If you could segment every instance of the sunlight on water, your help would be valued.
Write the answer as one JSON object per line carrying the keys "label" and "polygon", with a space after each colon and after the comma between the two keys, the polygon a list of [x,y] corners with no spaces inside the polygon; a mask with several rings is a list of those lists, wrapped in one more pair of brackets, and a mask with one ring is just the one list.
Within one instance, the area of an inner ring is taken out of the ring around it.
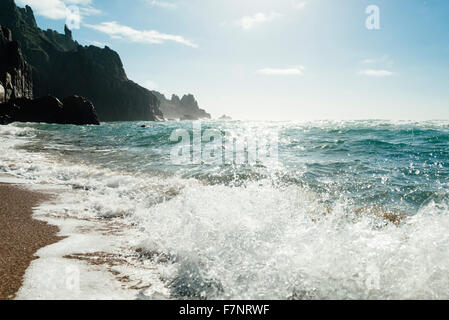
{"label": "sunlight on water", "polygon": [[1,155],[0,171],[35,183],[69,186],[73,191],[65,204],[53,207],[51,214],[60,215],[63,207],[65,215],[100,218],[118,218],[139,229],[139,237],[129,240],[159,264],[172,297],[183,298],[292,299],[376,299],[449,298],[449,207],[449,124],[445,122],[388,122],[384,121],[281,123],[231,121],[203,123],[203,129],[216,129],[238,138],[261,132],[279,135],[278,162],[258,165],[193,163],[185,166],[174,165],[170,160],[170,151],[174,144],[168,140],[174,129],[192,130],[192,123],[153,123],[147,128],[140,128],[141,123],[113,123],[95,127],[81,127],[28,124],[0,126],[0,140],[6,151]]}

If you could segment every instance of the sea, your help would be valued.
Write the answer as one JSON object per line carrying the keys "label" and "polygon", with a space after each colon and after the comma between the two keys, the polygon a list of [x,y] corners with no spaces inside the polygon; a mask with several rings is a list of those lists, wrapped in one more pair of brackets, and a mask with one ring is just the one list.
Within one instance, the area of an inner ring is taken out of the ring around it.
{"label": "sea", "polygon": [[348,299],[449,299],[449,121],[386,121],[382,120],[286,122],[264,121],[213,121],[198,122],[127,122],[103,123],[99,126],[81,126],[17,123],[0,127],[0,173],[2,177],[36,190],[53,193],[52,199],[35,208],[34,217],[59,226],[64,240],[41,249],[27,271],[18,299],[267,299],[281,300]]}

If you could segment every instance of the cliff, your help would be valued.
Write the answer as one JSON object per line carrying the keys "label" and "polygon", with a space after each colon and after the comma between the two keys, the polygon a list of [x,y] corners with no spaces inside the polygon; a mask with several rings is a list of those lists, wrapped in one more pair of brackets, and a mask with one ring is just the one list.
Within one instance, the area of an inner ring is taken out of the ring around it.
{"label": "cliff", "polygon": [[7,124],[13,122],[34,122],[56,124],[91,125],[99,125],[98,118],[94,107],[90,101],[78,96],[65,97],[62,101],[52,96],[48,96],[35,99],[21,98],[14,99],[0,105],[0,124]]}
{"label": "cliff", "polygon": [[17,7],[13,0],[0,0],[0,25],[4,25],[12,31],[12,39],[18,43],[22,49],[23,57],[31,67],[27,72],[26,76],[32,73],[32,85],[28,81],[26,87],[22,87],[23,93],[17,92],[17,94],[26,97],[34,96],[39,97],[50,95],[60,98],[76,94],[85,97],[95,105],[100,121],[135,121],[140,120],[155,121],[164,118],[159,108],[159,101],[151,92],[128,79],[119,55],[107,47],[103,49],[93,46],[83,47],[73,40],[71,31],[66,27],[64,35],[52,30],[44,31],[38,28],[32,9],[28,6],[21,8]]}
{"label": "cliff", "polygon": [[169,100],[162,94],[158,92],[153,91],[153,94],[159,99],[160,103],[160,109],[166,119],[193,120],[206,119],[210,119],[211,115],[204,110],[200,108],[196,100],[192,94],[184,95],[181,99],[176,95],[172,96],[171,100]]}
{"label": "cliff", "polygon": [[0,103],[8,101],[12,99],[21,98],[33,98],[32,72],[31,67],[24,59],[18,42],[12,40],[12,34],[10,30],[0,25]]}
{"label": "cliff", "polygon": [[81,97],[73,96],[64,98],[62,102],[58,99],[50,96],[36,99],[33,99],[33,85],[32,68],[24,59],[19,43],[13,40],[12,31],[3,26],[0,26],[0,124],[7,124],[11,122],[43,122],[50,123],[83,125],[90,124],[99,124],[98,118],[93,104],[89,101]]}

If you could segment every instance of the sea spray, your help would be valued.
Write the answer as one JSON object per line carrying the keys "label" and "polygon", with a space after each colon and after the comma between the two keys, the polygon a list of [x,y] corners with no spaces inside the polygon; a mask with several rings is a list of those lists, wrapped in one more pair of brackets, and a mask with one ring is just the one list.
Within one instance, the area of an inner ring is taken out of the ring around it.
{"label": "sea spray", "polygon": [[[277,165],[200,164],[178,165],[170,162],[170,134],[177,129],[192,130],[192,123],[160,123],[142,131],[139,123],[110,123],[95,128],[34,124],[16,124],[0,127],[0,139],[5,151],[1,154],[0,171],[33,185],[62,190],[54,204],[41,207],[40,214],[67,224],[72,218],[102,227],[81,230],[106,230],[114,225],[128,231],[116,237],[105,234],[97,244],[113,253],[127,252],[132,268],[121,268],[119,276],[104,276],[105,281],[115,281],[126,276],[138,282],[153,282],[157,290],[126,288],[131,293],[117,296],[132,297],[267,299],[449,299],[449,281],[446,276],[449,270],[448,202],[449,178],[449,125],[445,122],[384,122],[378,121],[281,123],[212,121],[202,124],[206,128],[229,132],[233,137],[244,137],[255,131],[279,132],[279,161]],[[93,271],[90,266],[80,276]],[[147,265],[153,272],[144,272]]]}

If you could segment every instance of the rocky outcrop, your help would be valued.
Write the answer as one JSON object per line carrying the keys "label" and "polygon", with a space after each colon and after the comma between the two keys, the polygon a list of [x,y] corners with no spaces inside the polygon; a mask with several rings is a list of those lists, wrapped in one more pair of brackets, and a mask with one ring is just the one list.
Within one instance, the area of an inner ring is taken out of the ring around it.
{"label": "rocky outcrop", "polygon": [[152,92],[156,95],[160,102],[160,109],[166,119],[179,120],[189,120],[210,119],[211,115],[204,110],[199,107],[198,103],[193,95],[189,94],[184,96],[180,99],[176,94],[172,96],[171,100],[166,99],[166,97],[158,92]]}
{"label": "rocky outcrop", "polygon": [[0,120],[3,124],[13,122],[37,122],[55,124],[93,125],[98,125],[99,123],[95,110],[91,102],[81,97],[75,96],[64,98],[62,102],[56,98],[51,96],[48,96],[36,99],[21,98],[12,100],[6,103],[0,104]]}
{"label": "rocky outcrop", "polygon": [[53,56],[52,61],[53,67],[46,71],[52,79],[59,79],[59,81],[48,84],[52,88],[46,88],[56,96],[66,96],[74,93],[84,96],[93,102],[101,121],[135,121],[144,120],[153,121],[162,119],[163,115],[158,108],[158,100],[151,92],[128,79],[118,54],[107,47],[101,49],[93,46],[85,47],[79,46],[76,50]]}
{"label": "rocky outcrop", "polygon": [[14,105],[16,111],[10,115],[13,121],[22,122],[31,122],[54,123],[60,123],[62,118],[63,108],[62,102],[57,98],[48,96],[36,99],[28,99],[26,98],[16,99],[9,102],[10,105]]}
{"label": "rocky outcrop", "polygon": [[5,96],[5,90],[2,84],[0,82],[0,103],[4,103],[6,101]]}
{"label": "rocky outcrop", "polygon": [[225,115],[224,115],[220,117],[219,120],[223,120],[227,121],[232,120],[232,117]]}
{"label": "rocky outcrop", "polygon": [[63,105],[63,122],[66,124],[82,125],[87,124],[95,125],[99,124],[98,116],[92,102],[82,97],[76,96],[65,97],[62,101]]}
{"label": "rocky outcrop", "polygon": [[[62,102],[56,98],[48,96],[36,99],[33,99],[33,91],[32,68],[24,59],[19,43],[13,40],[12,31],[5,27],[0,26],[0,123],[3,124],[13,122],[39,122],[65,124],[76,124],[80,125],[91,124],[99,124],[95,110],[91,102],[83,98],[76,96],[65,98]],[[30,23],[34,20],[32,13],[29,9],[26,16]]]}
{"label": "rocky outcrop", "polygon": [[15,104],[7,103],[0,103],[0,125],[4,125],[13,122],[12,115],[16,113],[17,111],[17,106],[13,105]]}
{"label": "rocky outcrop", "polygon": [[57,97],[62,97],[75,94],[85,97],[94,104],[100,121],[131,121],[140,120],[153,121],[162,119],[163,115],[159,109],[159,101],[151,92],[128,79],[119,55],[108,47],[103,49],[93,46],[83,47],[73,40],[71,31],[66,27],[63,35],[51,30],[44,31],[38,28],[32,10],[29,6],[22,8],[17,7],[13,0],[0,0],[0,24],[6,26],[11,29],[13,38],[20,44],[25,60],[31,65],[33,74],[32,81],[32,92],[35,97],[50,95]]}
{"label": "rocky outcrop", "polygon": [[11,30],[0,25],[0,103],[19,98],[33,98],[32,70],[31,67],[25,60],[22,54],[19,43],[17,41],[13,41]]}

